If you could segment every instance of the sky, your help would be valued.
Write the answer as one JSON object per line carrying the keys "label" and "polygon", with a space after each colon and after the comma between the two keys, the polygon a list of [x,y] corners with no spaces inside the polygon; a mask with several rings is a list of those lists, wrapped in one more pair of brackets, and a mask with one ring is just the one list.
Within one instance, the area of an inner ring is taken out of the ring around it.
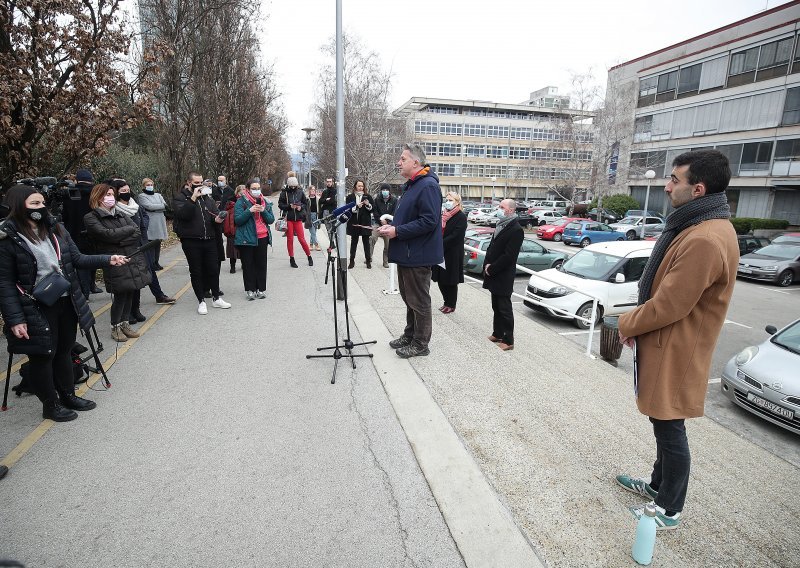
{"label": "sky", "polygon": [[[520,103],[527,100],[530,92],[549,85],[558,87],[560,93],[569,93],[571,73],[591,72],[604,87],[608,68],[787,2],[783,0],[613,0],[598,2],[594,0],[492,0],[484,3],[465,0],[429,0],[425,2],[388,2],[381,0],[341,0],[344,32],[357,36],[366,48],[378,53],[385,69],[393,71],[392,111],[414,96]],[[258,24],[264,61],[273,65],[289,126],[286,134],[290,152],[298,152],[305,135],[301,129],[312,124],[312,110],[320,68],[327,62],[320,48],[335,35],[335,0],[263,0]]]}

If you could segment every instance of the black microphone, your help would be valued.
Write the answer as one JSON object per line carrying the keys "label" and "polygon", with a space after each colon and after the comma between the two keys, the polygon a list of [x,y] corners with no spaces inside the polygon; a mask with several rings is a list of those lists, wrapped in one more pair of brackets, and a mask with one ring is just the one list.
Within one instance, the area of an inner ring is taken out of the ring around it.
{"label": "black microphone", "polygon": [[326,222],[336,220],[340,223],[345,223],[349,220],[353,213],[353,203],[348,203],[337,208],[325,217],[316,221],[318,223]]}

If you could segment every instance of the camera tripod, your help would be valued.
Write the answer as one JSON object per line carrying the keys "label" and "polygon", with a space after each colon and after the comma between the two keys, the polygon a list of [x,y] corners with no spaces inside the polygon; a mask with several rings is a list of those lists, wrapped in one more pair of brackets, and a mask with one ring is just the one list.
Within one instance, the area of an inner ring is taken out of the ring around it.
{"label": "camera tripod", "polygon": [[[317,355],[306,355],[306,359],[319,358],[334,358],[334,363],[331,384],[335,384],[337,367],[340,359],[349,357],[354,370],[356,367],[355,358],[362,357],[372,358],[373,354],[369,353],[363,354],[353,354],[353,348],[361,345],[377,344],[376,340],[354,343],[351,338],[350,330],[347,285],[347,272],[342,269],[342,262],[338,255],[333,255],[336,248],[336,230],[341,223],[335,222],[326,224],[330,238],[330,244],[327,250],[327,262],[325,278],[326,285],[330,277],[332,289],[334,324],[334,346],[318,347],[317,352],[333,350],[331,354]],[[345,326],[346,334],[340,345],[337,300],[337,279],[336,275],[337,263],[342,279],[345,319]]]}

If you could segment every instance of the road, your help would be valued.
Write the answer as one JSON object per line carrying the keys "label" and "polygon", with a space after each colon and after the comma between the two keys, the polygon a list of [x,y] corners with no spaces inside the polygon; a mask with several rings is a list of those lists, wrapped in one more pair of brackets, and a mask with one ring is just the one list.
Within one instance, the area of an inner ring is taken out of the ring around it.
{"label": "road", "polygon": [[[763,342],[768,336],[764,330],[765,326],[771,324],[781,328],[800,316],[800,285],[796,284],[785,288],[738,279],[736,284],[726,323],[721,334],[713,357],[706,406],[706,415],[732,431],[800,468],[800,436],[765,421],[736,406],[722,394],[719,379],[726,362],[745,347]],[[516,311],[523,317],[529,318],[570,339],[585,348],[589,332],[581,331],[570,322],[537,313],[523,305],[521,299],[514,297],[513,301]],[[560,243],[536,240],[547,248],[573,254],[581,249]],[[632,372],[632,358],[629,350],[625,349],[618,363],[619,367]],[[524,295],[528,277],[517,276],[514,292]],[[592,352],[599,353],[599,333],[594,334]]]}

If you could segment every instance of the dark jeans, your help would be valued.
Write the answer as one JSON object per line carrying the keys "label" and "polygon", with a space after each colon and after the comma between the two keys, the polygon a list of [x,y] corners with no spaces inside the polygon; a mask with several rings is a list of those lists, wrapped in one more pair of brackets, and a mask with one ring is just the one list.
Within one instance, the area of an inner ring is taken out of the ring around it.
{"label": "dark jeans", "polygon": [[438,286],[443,298],[445,306],[455,309],[456,307],[458,291],[458,284],[446,284],[439,281]]}
{"label": "dark jeans", "polygon": [[94,284],[95,269],[78,269],[76,270],[80,284],[81,289],[83,293],[87,300],[90,298],[91,290]]}
{"label": "dark jeans", "polygon": [[401,296],[407,307],[407,324],[404,331],[404,336],[412,338],[415,343],[421,346],[427,346],[430,340],[432,332],[432,317],[430,292],[431,272],[430,267],[406,267],[398,266],[397,270],[398,276],[398,285]]}
{"label": "dark jeans", "polygon": [[669,420],[659,420],[651,417],[657,448],[657,458],[654,464],[650,484],[652,488],[658,491],[658,495],[655,500],[656,504],[666,510],[678,512],[683,511],[688,485],[691,460],[687,436],[683,419]]}
{"label": "dark jeans", "polygon": [[243,281],[245,290],[250,292],[261,291],[265,291],[267,283],[267,265],[268,237],[258,239],[258,246],[237,246],[242,265]]}
{"label": "dark jeans", "polygon": [[[151,274],[151,282],[149,285],[149,289],[157,301],[167,295],[161,289],[155,268],[157,261],[149,252],[145,253],[146,261]],[[134,300],[136,310],[139,306],[138,299],[139,294],[137,292],[137,296]],[[161,247],[157,247],[154,251],[159,251]]]}
{"label": "dark jeans", "polygon": [[504,343],[510,345],[514,345],[514,319],[511,296],[497,295],[491,294],[491,303],[494,314],[493,323],[493,336],[500,339]]}
{"label": "dark jeans", "polygon": [[351,236],[350,251],[350,260],[354,261],[357,250],[359,238],[361,239],[365,257],[367,261],[371,262],[371,256],[370,239],[369,235],[363,235],[359,236]]}
{"label": "dark jeans", "polygon": [[113,293],[112,304],[110,310],[110,319],[111,325],[115,325],[124,321],[127,322],[130,316],[134,295],[139,291],[131,291],[127,292]]}
{"label": "dark jeans", "polygon": [[202,239],[188,238],[180,241],[188,263],[192,288],[199,302],[204,302],[205,291],[210,290],[214,299],[219,298],[219,284],[220,262],[218,257],[217,244],[214,239]]}
{"label": "dark jeans", "polygon": [[70,298],[62,297],[52,306],[40,305],[40,311],[47,320],[50,328],[53,353],[46,355],[29,355],[29,373],[36,395],[43,402],[57,400],[57,392],[65,394],[74,394],[74,380],[70,351],[75,343],[77,330],[78,319]]}
{"label": "dark jeans", "polygon": [[153,249],[152,250],[153,264],[155,265],[159,265],[160,256],[161,250],[161,246],[160,246],[162,241],[158,238],[159,245]]}

